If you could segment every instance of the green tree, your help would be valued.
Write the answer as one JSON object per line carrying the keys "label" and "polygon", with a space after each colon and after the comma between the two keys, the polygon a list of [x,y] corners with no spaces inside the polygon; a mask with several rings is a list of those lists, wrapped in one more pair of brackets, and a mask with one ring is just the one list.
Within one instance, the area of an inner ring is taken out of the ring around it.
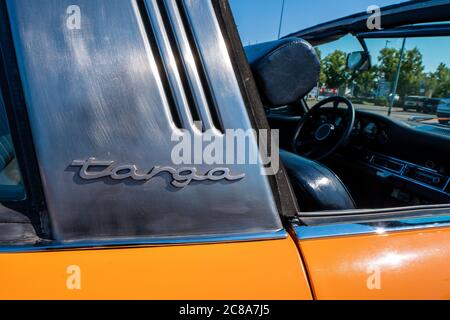
{"label": "green tree", "polygon": [[326,86],[330,88],[337,88],[341,89],[345,87],[350,77],[346,67],[346,54],[340,50],[336,50],[323,59],[323,69],[325,77],[324,78]]}
{"label": "green tree", "polygon": [[436,82],[434,96],[437,97],[447,97],[450,93],[450,70],[444,63],[440,63],[435,73],[432,75]]}
{"label": "green tree", "polygon": [[438,83],[435,73],[431,72],[427,73],[424,73],[421,81],[425,84],[426,92],[426,96],[429,97],[433,97],[437,89]]}
{"label": "green tree", "polygon": [[393,81],[397,68],[399,60],[399,55],[400,55],[399,51],[393,48],[385,48],[381,50],[378,58],[379,62],[379,67],[378,67],[380,75],[384,77],[387,81]]}
{"label": "green tree", "polygon": [[[420,91],[421,80],[424,79],[424,74],[423,57],[421,53],[417,48],[414,48],[405,52],[403,57],[397,93],[403,98],[408,95],[418,95]],[[379,60],[379,69],[380,75],[385,77],[383,78],[392,83],[394,82],[398,66],[401,51],[393,48],[385,48],[380,51]]]}
{"label": "green tree", "polygon": [[326,84],[326,76],[324,70],[324,63],[322,58],[322,54],[320,48],[316,47],[315,49],[317,54],[320,61],[320,72],[319,85],[322,86]]}
{"label": "green tree", "polygon": [[377,86],[378,72],[378,66],[373,66],[370,70],[363,72],[359,72],[355,74],[353,82],[355,87],[353,93],[356,97],[361,96],[368,96],[372,95],[375,91]]}
{"label": "green tree", "polygon": [[413,50],[406,51],[402,64],[400,75],[398,90],[399,95],[402,97],[409,95],[419,95],[420,93],[421,79],[423,79],[424,66],[423,63],[423,56],[421,52],[416,48],[411,49]]}

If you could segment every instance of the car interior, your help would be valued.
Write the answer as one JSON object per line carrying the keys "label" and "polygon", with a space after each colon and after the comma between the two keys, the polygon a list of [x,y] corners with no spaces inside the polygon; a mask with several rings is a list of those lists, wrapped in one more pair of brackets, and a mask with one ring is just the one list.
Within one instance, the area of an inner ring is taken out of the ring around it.
{"label": "car interior", "polygon": [[320,72],[320,61],[313,46],[306,41],[298,38],[287,38],[277,41],[245,47],[245,51],[264,104],[267,117],[271,128],[280,130],[281,159],[286,168],[302,212],[310,212],[362,209],[376,209],[444,204],[450,203],[450,170],[449,166],[450,148],[450,136],[424,130],[418,130],[412,125],[382,115],[355,109],[348,99],[338,96],[327,98],[309,109],[304,98],[318,83]]}
{"label": "car interior", "polygon": [[[21,178],[19,166],[15,155],[12,141],[5,112],[0,112],[0,193],[2,196],[2,201],[7,201],[13,199],[24,199],[25,193]],[[38,242],[38,237],[32,222],[28,216],[8,207],[8,204],[0,205],[0,244],[9,245],[28,244]],[[4,111],[3,100],[0,95],[0,108]]]}

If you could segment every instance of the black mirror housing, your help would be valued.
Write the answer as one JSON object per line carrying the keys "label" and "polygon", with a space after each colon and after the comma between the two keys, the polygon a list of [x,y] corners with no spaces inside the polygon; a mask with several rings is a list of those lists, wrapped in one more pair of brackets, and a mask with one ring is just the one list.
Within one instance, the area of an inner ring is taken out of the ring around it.
{"label": "black mirror housing", "polygon": [[348,54],[347,59],[347,68],[352,71],[360,71],[362,72],[370,70],[371,66],[371,57],[369,52],[365,51],[358,51]]}

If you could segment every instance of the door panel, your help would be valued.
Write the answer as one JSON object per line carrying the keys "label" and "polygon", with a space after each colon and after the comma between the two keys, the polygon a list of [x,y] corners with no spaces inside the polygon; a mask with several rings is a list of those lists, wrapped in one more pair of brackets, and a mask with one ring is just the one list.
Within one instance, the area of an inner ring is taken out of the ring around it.
{"label": "door panel", "polygon": [[298,251],[291,237],[281,240],[220,244],[161,247],[67,251],[27,253],[8,253],[0,254],[0,299],[311,299],[311,293]]}
{"label": "door panel", "polygon": [[300,249],[303,254],[316,298],[321,299],[450,299],[450,228],[431,228],[404,232],[306,240],[299,240]]}

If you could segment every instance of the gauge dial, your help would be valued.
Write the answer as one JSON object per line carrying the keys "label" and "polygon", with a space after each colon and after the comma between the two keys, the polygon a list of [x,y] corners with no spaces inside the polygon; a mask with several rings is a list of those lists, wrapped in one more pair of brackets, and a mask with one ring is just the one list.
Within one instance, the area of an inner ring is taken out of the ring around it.
{"label": "gauge dial", "polygon": [[363,135],[369,140],[373,140],[376,139],[378,132],[378,128],[376,124],[372,122],[370,122],[364,127],[363,131]]}
{"label": "gauge dial", "polygon": [[388,130],[388,128],[382,128],[379,133],[377,139],[380,144],[384,145],[388,143],[390,139],[390,134]]}
{"label": "gauge dial", "polygon": [[356,119],[355,122],[351,135],[353,136],[351,137],[358,137],[361,132],[361,124],[360,120]]}

